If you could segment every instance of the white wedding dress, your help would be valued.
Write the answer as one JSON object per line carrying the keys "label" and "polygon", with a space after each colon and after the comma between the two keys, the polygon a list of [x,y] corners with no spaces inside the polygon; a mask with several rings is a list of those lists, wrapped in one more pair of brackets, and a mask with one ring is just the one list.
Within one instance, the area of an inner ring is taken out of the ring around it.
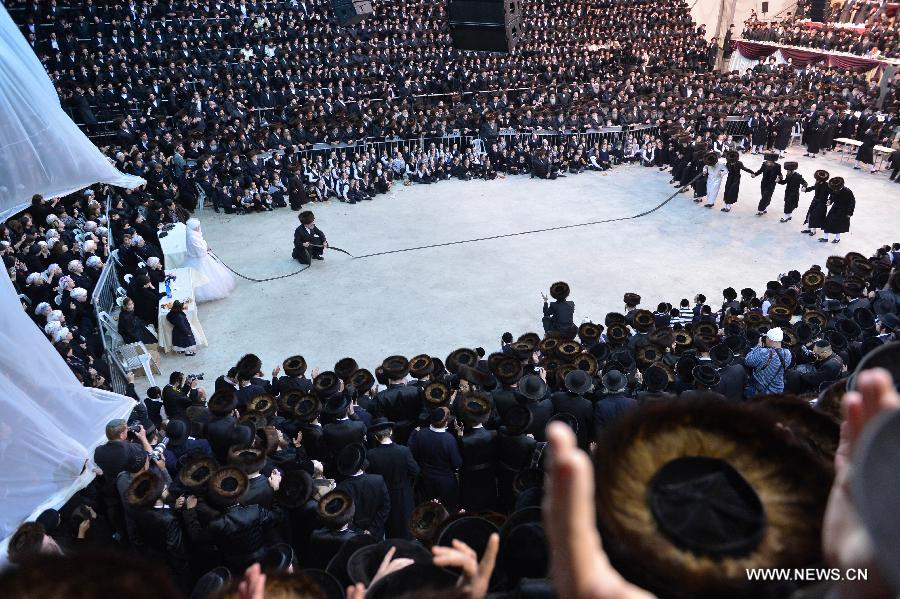
{"label": "white wedding dress", "polygon": [[229,270],[218,261],[208,250],[208,246],[203,238],[199,219],[190,218],[186,223],[186,248],[187,258],[181,267],[194,269],[193,277],[195,298],[197,303],[217,300],[227,297],[232,292],[236,285],[235,279]]}

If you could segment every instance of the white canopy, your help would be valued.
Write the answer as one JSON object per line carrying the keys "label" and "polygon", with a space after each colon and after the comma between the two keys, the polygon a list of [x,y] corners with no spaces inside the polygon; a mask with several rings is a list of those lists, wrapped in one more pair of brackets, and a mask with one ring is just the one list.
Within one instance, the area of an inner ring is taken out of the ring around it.
{"label": "white canopy", "polygon": [[138,187],[146,182],[141,178],[121,173],[78,128],[61,107],[55,88],[33,50],[16,26],[4,7],[0,5],[0,128],[0,215],[12,213],[26,205],[35,193],[49,198],[68,194],[98,182],[129,188]]}
{"label": "white canopy", "polygon": [[133,399],[115,393],[84,387],[35,324],[22,309],[15,289],[4,271],[0,278],[0,416],[0,538],[7,538],[20,523],[50,507],[58,507],[94,477],[90,461],[95,447],[105,440],[105,425],[110,419],[127,417],[134,405]]}

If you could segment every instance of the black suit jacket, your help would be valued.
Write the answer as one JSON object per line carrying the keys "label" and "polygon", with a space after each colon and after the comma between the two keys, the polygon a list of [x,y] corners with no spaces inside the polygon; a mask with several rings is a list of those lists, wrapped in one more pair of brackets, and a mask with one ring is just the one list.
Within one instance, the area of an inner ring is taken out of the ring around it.
{"label": "black suit jacket", "polygon": [[715,390],[729,400],[734,401],[742,401],[746,382],[746,369],[741,363],[735,363],[722,368],[718,372],[720,377],[720,381]]}
{"label": "black suit jacket", "polygon": [[338,484],[336,489],[347,492],[353,499],[355,510],[353,524],[355,528],[367,531],[378,539],[384,538],[385,527],[391,506],[388,490],[384,480],[380,475],[364,473],[363,474],[345,479]]}
{"label": "black suit jacket", "polygon": [[114,485],[116,477],[120,473],[125,470],[127,464],[133,456],[143,453],[146,453],[141,445],[132,442],[115,440],[117,441],[109,441],[105,444],[98,446],[94,452],[94,461],[103,472],[106,483],[110,486]]}
{"label": "black suit jacket", "polygon": [[497,477],[496,472],[498,457],[497,433],[483,428],[466,430],[459,442],[460,450],[463,460],[463,466],[460,472],[460,505],[469,511],[480,511],[493,508],[497,500]]}
{"label": "black suit jacket", "polygon": [[192,390],[186,395],[182,390],[167,384],[162,391],[162,401],[168,417],[170,419],[177,417],[186,417],[186,409],[192,405],[193,399],[197,397],[197,390]]}
{"label": "black suit jacket", "polygon": [[267,509],[271,509],[274,495],[273,490],[265,476],[261,475],[253,478],[250,478],[248,488],[238,501],[243,505],[259,505]]}
{"label": "black suit jacket", "polygon": [[362,422],[349,419],[341,420],[328,424],[323,427],[323,440],[326,448],[329,454],[332,458],[344,447],[356,443],[363,443],[366,432],[366,426]]}
{"label": "black suit jacket", "polygon": [[578,429],[576,433],[579,447],[584,450],[588,450],[590,442],[594,434],[594,410],[591,402],[582,396],[567,392],[556,392],[551,397],[551,401],[554,407],[554,415],[561,413],[568,413],[574,416],[578,423]]}
{"label": "black suit jacket", "polygon": [[325,235],[318,228],[314,226],[311,232],[303,225],[296,228],[294,236],[294,250],[292,256],[296,259],[301,258],[306,251],[311,251],[318,248],[304,248],[303,243],[309,243],[313,245],[322,245],[326,240]]}
{"label": "black suit jacket", "polygon": [[420,470],[409,449],[396,443],[392,443],[377,446],[368,451],[367,458],[369,462],[368,473],[381,475],[387,486],[390,499],[390,511],[386,525],[386,533],[388,538],[410,538],[408,523],[415,505],[413,487]]}

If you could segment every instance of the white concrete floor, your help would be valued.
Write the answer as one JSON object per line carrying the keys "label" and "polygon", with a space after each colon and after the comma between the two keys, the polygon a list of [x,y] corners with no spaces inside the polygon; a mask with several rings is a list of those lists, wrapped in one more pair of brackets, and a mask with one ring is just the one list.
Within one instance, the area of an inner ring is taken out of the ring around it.
{"label": "white concrete floor", "polygon": [[[330,369],[337,360],[348,355],[372,370],[388,355],[428,353],[443,358],[454,348],[482,346],[494,352],[502,333],[541,332],[541,294],[557,279],[570,283],[577,317],[601,322],[606,312],[620,309],[624,292],[639,292],[648,308],[703,292],[716,305],[725,286],[763,288],[767,280],[794,267],[802,271],[832,254],[859,251],[867,255],[880,245],[900,240],[900,187],[884,175],[852,170],[852,163],[831,158],[807,159],[796,146],[787,156],[800,162],[800,172],[811,183],[816,167],[844,177],[858,200],[851,231],[836,247],[798,233],[812,194],[803,194],[793,222],[779,224],[784,187],[779,186],[767,217],[755,217],[760,180],[744,175],[739,202],[730,214],[708,209],[693,204],[690,193],[681,194],[659,211],[640,219],[435,248],[355,260],[333,251],[301,275],[266,283],[240,281],[232,297],[200,306],[200,318],[210,343],[194,357],[163,355],[161,371],[205,372],[210,393],[213,380],[247,351],[260,355],[267,371],[291,354],[303,354],[312,368]],[[357,255],[633,215],[655,206],[672,192],[668,174],[650,168],[621,167],[608,174],[586,173],[548,182],[519,177],[499,181],[449,181],[427,186],[396,187],[390,195],[352,206],[335,202],[314,206],[317,222],[332,244]],[[258,279],[291,272],[300,267],[290,256],[297,214],[288,209],[243,216],[216,214],[208,209],[200,215],[210,247],[235,270]],[[745,155],[744,164],[755,170],[762,157]]]}

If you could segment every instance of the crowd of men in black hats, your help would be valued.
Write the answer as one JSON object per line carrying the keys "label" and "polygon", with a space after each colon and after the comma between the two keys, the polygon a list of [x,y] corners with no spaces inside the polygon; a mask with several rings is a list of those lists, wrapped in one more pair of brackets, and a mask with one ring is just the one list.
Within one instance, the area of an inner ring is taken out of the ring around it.
{"label": "crowd of men in black hats", "polygon": [[[626,483],[607,464],[598,470],[609,485],[599,497],[601,526],[619,533],[610,548],[629,578],[652,589],[675,573],[662,557],[649,574],[634,568],[643,543],[653,543],[663,554],[687,550],[724,559],[760,545],[759,529],[725,519],[716,542],[684,523],[678,498],[657,488],[687,478],[725,477],[721,500],[768,527],[789,526],[791,550],[768,549],[775,564],[814,564],[837,440],[841,398],[850,373],[900,340],[900,245],[879,248],[870,258],[855,252],[776,277],[762,290],[726,288],[719,302],[700,296],[646,310],[641,295],[626,292],[621,310],[608,313],[603,322],[575,324],[576,309],[566,282],[553,283],[544,304],[543,334],[503,335],[496,352],[461,347],[442,359],[430,355],[390,356],[371,372],[347,357],[325,372],[309,369],[302,355],[289,357],[266,377],[260,359],[250,353],[214,381],[214,393],[207,399],[196,378],[175,372],[165,389],[151,388],[143,399],[129,389],[137,404],[129,419],[110,422],[94,460],[103,475],[62,509],[23,526],[11,544],[10,557],[21,562],[54,539],[66,554],[111,547],[127,548],[166,566],[178,588],[208,596],[257,562],[270,574],[300,568],[324,590],[364,584],[374,596],[396,596],[424,585],[452,586],[457,578],[433,564],[429,549],[463,541],[482,559],[499,533],[499,553],[489,587],[501,596],[548,591],[548,551],[540,516],[549,425],[558,421],[570,428],[576,446],[586,451],[599,442],[601,460],[636,460],[634,468],[660,468],[662,463],[644,463],[649,448],[624,449],[643,436],[621,431],[650,425],[703,430],[703,434],[777,449],[784,480],[792,480],[789,507],[770,505],[760,482],[744,470],[734,483],[735,462],[711,452],[717,462],[696,462],[688,432],[673,448],[668,437],[641,440],[673,459],[648,492],[662,494],[651,515],[657,526],[641,529],[613,490]],[[687,565],[681,591],[704,593],[716,588],[743,588],[747,581],[721,574],[707,578]],[[394,559],[408,559],[416,566],[378,577],[379,567],[392,546]],[[775,421],[805,443],[803,450],[776,432]],[[793,509],[798,520],[787,526],[771,511]],[[688,415],[698,409],[709,419],[705,424]]]}
{"label": "crowd of men in black hats", "polygon": [[[620,162],[666,165],[673,131],[704,137],[710,145],[727,127],[725,115],[755,117],[754,134],[771,147],[782,132],[785,116],[796,120],[799,112],[821,114],[851,137],[861,139],[872,127],[875,140],[886,138],[895,123],[900,78],[885,102],[887,117],[876,123],[874,105],[878,83],[837,69],[764,67],[747,74],[708,72],[715,53],[691,21],[686,4],[561,3],[548,6],[525,3],[525,41],[512,53],[501,56],[456,51],[449,42],[443,5],[410,4],[382,6],[374,16],[349,29],[336,26],[328,3],[155,2],[123,9],[97,4],[76,13],[53,4],[25,3],[12,9],[77,120],[96,132],[100,121],[116,120],[114,137],[106,149],[120,169],[147,178],[150,201],[172,199],[190,211],[198,204],[198,186],[215,210],[253,212],[331,198],[354,203],[385,193],[398,181],[428,183],[448,179],[495,178],[510,174],[532,174],[545,179],[586,170],[605,170]],[[636,123],[656,128],[632,135],[580,137],[572,133]],[[443,136],[455,132],[484,139],[484,148]],[[364,144],[394,138],[425,140],[397,146]],[[308,153],[317,142],[329,144],[330,150]],[[547,136],[528,135],[535,131],[553,132]],[[517,136],[500,136],[511,128]],[[861,113],[841,116],[844,109]]]}
{"label": "crowd of men in black hats", "polygon": [[823,27],[806,27],[797,15],[788,15],[784,18],[767,21],[751,20],[746,21],[741,35],[742,39],[770,42],[786,45],[849,53],[867,57],[900,58],[900,39],[897,32],[897,14],[890,15],[885,11],[888,1],[880,2],[882,9],[867,22],[863,30],[827,24]]}

